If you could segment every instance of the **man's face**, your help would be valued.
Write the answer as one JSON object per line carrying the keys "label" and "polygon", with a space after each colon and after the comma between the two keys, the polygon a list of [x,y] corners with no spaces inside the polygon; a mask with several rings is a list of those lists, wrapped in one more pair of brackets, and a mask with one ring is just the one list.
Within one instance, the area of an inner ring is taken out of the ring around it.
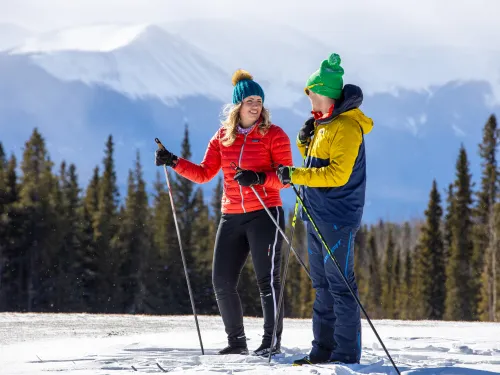
{"label": "man's face", "polygon": [[309,90],[308,91],[308,96],[310,100],[311,104],[312,111],[317,112],[321,111],[324,97],[313,92]]}

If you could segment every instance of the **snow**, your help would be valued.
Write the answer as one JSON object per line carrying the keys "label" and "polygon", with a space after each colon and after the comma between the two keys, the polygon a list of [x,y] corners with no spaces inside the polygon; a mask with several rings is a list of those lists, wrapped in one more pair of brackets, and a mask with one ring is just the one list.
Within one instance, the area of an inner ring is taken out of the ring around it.
{"label": "snow", "polygon": [[161,26],[150,24],[101,24],[63,29],[40,34],[11,50],[8,54],[25,56],[59,79],[67,81],[80,81],[90,85],[103,85],[132,97],[156,97],[171,105],[183,97],[201,95],[225,103],[230,102],[232,93],[231,76],[236,69],[242,68],[248,70],[265,89],[267,106],[291,108],[299,100],[305,98],[302,88],[307,77],[318,68],[319,62],[331,52],[329,47],[293,28],[277,24],[261,23],[258,28],[244,20],[199,20],[165,24]]}
{"label": "snow", "polygon": [[160,25],[166,30],[174,35],[181,37],[204,52],[209,59],[220,66],[224,71],[231,72],[238,68],[249,70],[260,84],[264,86],[266,94],[266,101],[274,106],[289,106],[293,108],[292,103],[304,98],[303,87],[310,74],[319,68],[320,62],[332,52],[331,45],[324,44],[292,27],[278,23],[259,22],[256,28],[256,21],[241,19],[192,19],[189,23],[190,27],[184,22],[171,22]]}
{"label": "snow", "polygon": [[345,69],[344,81],[360,85],[366,95],[382,92],[397,92],[398,88],[426,90],[433,85],[442,85],[454,80],[484,80],[491,84],[493,92],[491,103],[500,102],[500,71],[496,62],[500,57],[500,50],[493,48],[486,50],[482,47],[425,44],[393,46],[389,44],[360,48],[352,48],[352,41],[357,39],[356,33],[336,33],[326,26],[321,34],[300,31],[295,27],[267,21],[243,18],[239,19],[193,19],[156,25],[151,23],[131,24],[96,24],[69,28],[42,33],[31,38],[8,53],[26,56],[58,79],[83,82],[92,85],[104,85],[134,98],[150,96],[171,104],[184,97],[201,95],[225,103],[231,100],[231,75],[238,68],[249,70],[266,91],[266,102],[269,107],[293,108],[304,95],[302,89],[307,78],[332,51],[341,55]]}
{"label": "snow", "polygon": [[128,44],[141,34],[148,26],[147,24],[129,25],[95,25],[71,28],[49,32],[30,38],[23,44],[11,52],[16,54],[27,53],[49,53],[59,51],[83,51],[106,52],[114,50],[124,46]]}
{"label": "snow", "polygon": [[11,51],[11,55],[25,55],[55,77],[67,81],[80,81],[90,85],[103,85],[134,98],[143,97],[154,97],[171,104],[177,99],[187,96],[203,96],[226,102],[231,99],[231,76],[205,58],[200,51],[158,27],[149,25],[133,26],[120,26],[107,25],[65,30],[55,33],[51,33]]}
{"label": "snow", "polygon": [[[220,316],[198,316],[205,353],[201,353],[193,316],[96,315],[86,314],[34,314],[2,313],[0,317],[0,353],[1,373],[7,375],[31,375],[51,373],[85,375],[161,373],[157,363],[171,374],[207,374],[214,375],[240,373],[245,375],[262,374],[276,374],[387,375],[396,373],[367,323],[363,320],[363,344],[362,365],[327,365],[294,367],[290,365],[293,360],[309,352],[312,336],[310,320],[285,319],[282,346],[284,353],[274,357],[270,366],[265,358],[235,355],[219,356],[215,352],[226,345],[224,330]],[[410,321],[374,320],[373,324],[403,375],[490,375],[500,373],[500,323]],[[250,351],[260,344],[263,319],[246,317],[245,324]],[[363,364],[376,363],[366,368]]]}
{"label": "snow", "polygon": [[0,51],[6,50],[21,44],[32,35],[32,32],[26,29],[16,25],[8,23],[0,23]]}

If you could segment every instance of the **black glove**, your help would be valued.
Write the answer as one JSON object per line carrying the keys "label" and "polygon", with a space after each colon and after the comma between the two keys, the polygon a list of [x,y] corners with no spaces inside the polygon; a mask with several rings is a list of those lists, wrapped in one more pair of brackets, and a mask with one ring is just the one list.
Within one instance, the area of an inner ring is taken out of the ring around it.
{"label": "black glove", "polygon": [[239,170],[234,177],[234,178],[239,184],[239,185],[243,186],[260,185],[264,183],[266,178],[266,174],[263,172],[257,172],[250,170]]}
{"label": "black glove", "polygon": [[155,162],[156,166],[165,165],[170,167],[176,164],[178,157],[172,153],[165,149],[157,149],[155,152]]}
{"label": "black glove", "polygon": [[315,124],[314,126],[315,121],[314,117],[312,117],[307,120],[299,131],[298,136],[299,141],[302,143],[306,143],[309,138],[314,134],[314,132]]}
{"label": "black glove", "polygon": [[292,166],[284,166],[280,165],[277,170],[276,173],[279,179],[283,185],[286,185],[290,183],[293,172],[296,169]]}

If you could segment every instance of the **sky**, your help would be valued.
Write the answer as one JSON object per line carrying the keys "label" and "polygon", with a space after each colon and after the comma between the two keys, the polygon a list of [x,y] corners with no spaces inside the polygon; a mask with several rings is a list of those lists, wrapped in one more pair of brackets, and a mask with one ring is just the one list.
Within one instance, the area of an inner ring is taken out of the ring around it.
{"label": "sky", "polygon": [[349,34],[349,40],[362,43],[366,48],[373,41],[390,46],[409,42],[418,44],[445,43],[450,46],[477,45],[494,47],[491,41],[500,37],[500,27],[497,22],[497,16],[500,12],[500,2],[496,0],[471,0],[467,1],[453,0],[423,0],[417,1],[359,0],[352,2],[334,0],[297,2],[291,6],[291,2],[280,0],[271,1],[261,0],[238,2],[227,0],[198,1],[192,0],[174,1],[166,0],[43,0],[0,0],[0,23],[13,23],[35,31],[46,31],[52,29],[92,23],[104,23],[167,22],[199,17],[220,18],[260,17],[292,25],[313,34],[318,32],[336,40],[342,40],[345,34]]}
{"label": "sky", "polygon": [[[104,0],[0,0],[0,41],[5,34],[3,24],[17,25],[36,33],[95,24],[111,24],[110,30],[117,24],[162,24],[168,32],[176,30],[182,38],[200,49],[206,46],[216,55],[210,61],[232,72],[237,67],[246,67],[260,79],[276,82],[281,76],[286,83],[294,79],[301,84],[313,69],[305,65],[310,59],[315,70],[320,59],[310,57],[318,48],[325,57],[331,52],[338,52],[342,57],[342,63],[346,71],[345,82],[354,83],[362,87],[365,95],[381,92],[397,93],[399,89],[426,90],[432,85],[443,85],[457,79],[467,80],[476,79],[490,82],[494,94],[492,104],[500,103],[500,45],[500,26],[497,19],[500,12],[500,0],[418,0],[358,0],[351,2],[344,0],[309,1],[257,0],[249,1],[219,0]],[[213,21],[204,23],[210,27],[204,38],[198,36],[199,17]],[[319,42],[315,44],[285,28],[272,24],[286,24]],[[238,21],[226,30],[225,26],[217,28],[211,26],[223,18]],[[83,58],[71,65],[79,74],[89,66]],[[270,89],[268,93],[269,100],[284,102],[283,97]],[[259,53],[274,57],[273,61],[262,65]],[[171,39],[167,36],[160,44],[164,47],[162,53],[167,55],[172,52],[164,46]],[[54,57],[56,68],[61,68],[60,60]],[[414,122],[409,125],[417,132],[418,123]],[[275,39],[269,34],[273,32],[282,34]],[[464,135],[460,128],[454,128],[457,135]],[[106,40],[105,35],[98,34],[100,42]],[[142,54],[138,60],[142,63],[147,61]],[[117,27],[120,37],[124,36],[123,30]],[[255,35],[247,31],[255,26]],[[284,86],[288,92],[301,94]],[[143,85],[149,90],[155,85]],[[84,43],[77,42],[78,47],[84,47]],[[306,49],[304,41],[309,42]]]}
{"label": "sky", "polygon": [[[500,103],[500,44],[491,42],[500,39],[500,26],[496,17],[500,12],[500,1],[496,0],[422,0],[418,1],[360,0],[353,2],[333,0],[320,1],[316,0],[291,2],[280,0],[256,0],[252,1],[216,0],[207,1],[189,0],[178,1],[162,0],[15,0],[0,0],[0,24],[15,24],[36,33],[91,24],[121,24],[149,23],[164,24],[193,20],[190,24],[196,29],[196,18],[241,20],[246,25],[254,23],[258,29],[260,20],[291,26],[331,47],[332,51],[338,52],[351,67],[350,72],[360,72],[359,79],[369,94],[378,91],[386,91],[388,87],[404,87],[412,89],[426,89],[430,83],[440,85],[455,79],[480,80],[488,81],[493,86],[494,102]],[[254,41],[243,40],[252,48],[257,47],[262,34],[261,29]]]}

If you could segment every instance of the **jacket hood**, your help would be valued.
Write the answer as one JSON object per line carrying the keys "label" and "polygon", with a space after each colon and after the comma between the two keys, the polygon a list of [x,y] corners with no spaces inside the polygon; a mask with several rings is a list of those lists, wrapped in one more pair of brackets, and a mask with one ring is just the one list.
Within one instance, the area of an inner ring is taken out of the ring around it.
{"label": "jacket hood", "polygon": [[346,84],[343,89],[341,98],[338,101],[332,113],[329,117],[322,119],[316,121],[318,125],[329,123],[336,117],[342,114],[349,117],[358,122],[363,131],[364,134],[368,134],[373,128],[373,120],[365,115],[359,108],[363,101],[363,94],[361,88],[355,85],[350,84]]}

